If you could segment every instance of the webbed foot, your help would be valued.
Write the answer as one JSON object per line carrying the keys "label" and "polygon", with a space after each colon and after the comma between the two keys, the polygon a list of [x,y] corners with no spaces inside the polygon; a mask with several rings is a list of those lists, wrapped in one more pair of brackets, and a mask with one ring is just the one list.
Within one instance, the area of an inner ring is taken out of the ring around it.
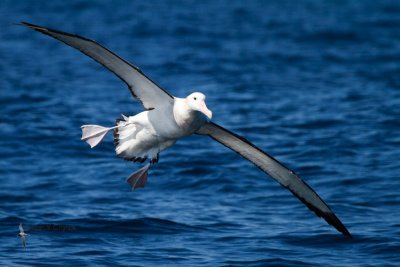
{"label": "webbed foot", "polygon": [[151,167],[150,162],[143,167],[133,173],[127,178],[127,182],[132,188],[132,190],[139,188],[144,187],[147,181],[148,175],[148,169]]}

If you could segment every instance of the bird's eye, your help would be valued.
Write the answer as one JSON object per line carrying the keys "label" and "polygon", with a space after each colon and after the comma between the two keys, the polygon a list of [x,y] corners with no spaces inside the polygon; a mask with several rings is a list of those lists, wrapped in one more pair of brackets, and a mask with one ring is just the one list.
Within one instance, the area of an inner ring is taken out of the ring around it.
{"label": "bird's eye", "polygon": [[197,100],[196,96],[195,98],[194,96],[194,100]]}

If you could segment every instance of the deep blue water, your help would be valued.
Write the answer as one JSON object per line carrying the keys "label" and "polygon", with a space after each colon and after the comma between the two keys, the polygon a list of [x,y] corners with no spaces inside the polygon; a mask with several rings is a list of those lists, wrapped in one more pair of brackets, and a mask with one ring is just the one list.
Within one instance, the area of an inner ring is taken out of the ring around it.
{"label": "deep blue water", "polygon": [[[399,266],[400,258],[400,3],[400,1],[225,1],[188,2],[60,1],[0,1],[0,266],[59,266],[105,265],[166,266],[303,266]],[[328,203],[354,236],[352,240],[345,238],[303,206],[297,199],[249,163],[219,144],[201,136],[187,137],[162,154],[159,162],[150,172],[149,182],[145,188],[131,191],[124,178],[140,166],[116,158],[111,137],[93,151],[80,138],[80,126],[84,124],[112,125],[120,113],[135,114],[143,109],[132,97],[125,85],[112,74],[78,52],[52,39],[14,24],[20,21],[26,21],[83,35],[98,41],[136,65],[171,94],[182,97],[194,91],[204,91],[214,121],[246,137],[300,174]],[[20,221],[29,235],[27,249],[23,250],[17,234]]]}

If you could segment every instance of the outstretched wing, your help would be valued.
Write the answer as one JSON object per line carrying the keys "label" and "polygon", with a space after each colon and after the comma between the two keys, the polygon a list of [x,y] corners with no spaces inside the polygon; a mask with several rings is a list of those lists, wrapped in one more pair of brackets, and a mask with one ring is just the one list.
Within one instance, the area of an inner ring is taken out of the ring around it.
{"label": "outstretched wing", "polygon": [[314,190],[292,171],[287,168],[278,161],[242,137],[229,131],[214,123],[210,122],[202,127],[197,133],[203,135],[207,135],[239,154],[243,157],[250,161],[260,169],[268,174],[280,184],[289,190],[319,217],[324,218],[327,222],[333,226],[345,236],[351,237],[351,234],[333,212]]}
{"label": "outstretched wing", "polygon": [[80,51],[93,59],[108,69],[126,83],[133,96],[139,100],[147,110],[153,109],[163,105],[173,104],[173,97],[167,92],[162,89],[150,79],[137,67],[131,64],[95,41],[73,34],[51,29],[28,23],[22,21],[21,25],[25,26],[39,32],[50,36]]}
{"label": "outstretched wing", "polygon": [[19,229],[20,233],[24,233],[24,232],[21,222],[19,225]]}

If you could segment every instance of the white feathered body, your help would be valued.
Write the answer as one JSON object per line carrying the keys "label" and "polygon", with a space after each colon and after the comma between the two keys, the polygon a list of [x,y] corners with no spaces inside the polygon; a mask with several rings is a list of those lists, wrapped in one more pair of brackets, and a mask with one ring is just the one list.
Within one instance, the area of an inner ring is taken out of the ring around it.
{"label": "white feathered body", "polygon": [[169,105],[151,110],[142,112],[134,116],[124,116],[124,120],[117,120],[117,126],[114,130],[114,141],[116,146],[115,150],[117,155],[127,160],[136,161],[143,161],[147,158],[158,159],[158,153],[173,145],[178,139],[192,134],[200,128],[208,119],[200,112],[191,110],[187,107],[184,99],[179,98],[175,98],[173,106]]}
{"label": "white feathered body", "polygon": [[[194,93],[185,98],[174,98],[173,101],[160,104],[157,108],[144,111],[134,116],[127,116],[123,115],[123,119],[116,121],[117,126],[111,127],[105,127],[97,125],[82,125],[82,140],[86,141],[92,148],[98,145],[103,139],[109,131],[114,130],[114,139],[116,154],[126,160],[144,162],[147,158],[151,158],[152,163],[157,162],[159,153],[174,144],[180,138],[191,135],[199,129],[211,118],[212,114],[206,107],[204,103],[205,96],[200,93]],[[201,110],[208,112],[208,116]],[[196,105],[200,106],[197,109]]]}

